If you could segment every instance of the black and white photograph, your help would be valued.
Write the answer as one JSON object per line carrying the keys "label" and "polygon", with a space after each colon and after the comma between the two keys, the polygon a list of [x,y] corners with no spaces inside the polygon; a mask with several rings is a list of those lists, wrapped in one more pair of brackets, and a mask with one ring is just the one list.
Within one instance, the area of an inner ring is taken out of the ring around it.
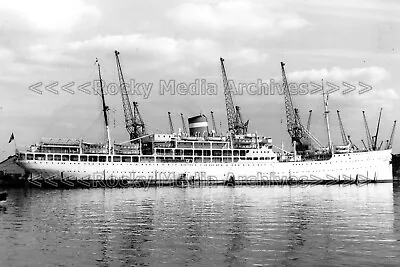
{"label": "black and white photograph", "polygon": [[398,74],[400,67],[400,2],[396,0],[153,0],[146,1],[127,0],[0,0],[0,267],[87,266],[400,266],[400,136],[396,133],[400,116],[400,92]]}

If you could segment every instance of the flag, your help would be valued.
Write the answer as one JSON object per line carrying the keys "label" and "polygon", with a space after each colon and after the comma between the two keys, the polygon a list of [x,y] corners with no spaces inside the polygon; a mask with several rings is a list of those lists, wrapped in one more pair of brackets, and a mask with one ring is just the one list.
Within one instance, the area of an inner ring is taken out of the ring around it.
{"label": "flag", "polygon": [[12,133],[11,135],[8,143],[11,143],[14,139],[14,134]]}

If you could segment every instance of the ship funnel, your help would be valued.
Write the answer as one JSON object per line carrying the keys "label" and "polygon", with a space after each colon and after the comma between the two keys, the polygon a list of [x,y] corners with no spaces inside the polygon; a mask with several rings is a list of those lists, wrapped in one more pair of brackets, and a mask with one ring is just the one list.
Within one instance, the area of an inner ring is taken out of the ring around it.
{"label": "ship funnel", "polygon": [[189,128],[189,132],[190,136],[201,137],[208,135],[208,126],[207,117],[204,115],[202,114],[194,117],[188,118]]}

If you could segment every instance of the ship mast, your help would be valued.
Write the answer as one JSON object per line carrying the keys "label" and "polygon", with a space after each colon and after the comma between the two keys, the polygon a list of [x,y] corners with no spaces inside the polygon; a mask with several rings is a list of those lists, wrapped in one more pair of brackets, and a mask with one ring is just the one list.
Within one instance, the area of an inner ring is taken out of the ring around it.
{"label": "ship mast", "polygon": [[328,102],[328,98],[329,94],[326,95],[326,98],[325,96],[325,92],[323,88],[323,79],[322,82],[322,89],[324,104],[324,115],[326,123],[327,131],[328,141],[328,145],[330,153],[333,154],[333,150],[331,136],[330,132],[329,117]]}
{"label": "ship mast", "polygon": [[112,149],[111,144],[110,132],[108,120],[107,112],[109,109],[107,105],[106,107],[105,99],[104,95],[103,82],[101,75],[100,65],[98,60],[96,57],[96,62],[98,67],[98,71],[100,84],[101,94],[102,101],[103,113],[105,124],[107,135],[107,149],[109,154],[111,154]]}

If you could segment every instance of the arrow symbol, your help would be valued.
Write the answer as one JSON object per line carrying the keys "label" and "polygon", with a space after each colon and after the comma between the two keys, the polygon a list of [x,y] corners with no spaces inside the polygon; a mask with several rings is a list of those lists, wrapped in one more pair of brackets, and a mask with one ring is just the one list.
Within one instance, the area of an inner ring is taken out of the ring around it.
{"label": "arrow symbol", "polygon": [[71,94],[72,94],[76,93],[71,89],[68,88],[71,87],[75,85],[75,83],[73,82],[71,82],[67,84],[62,86],[61,89]]}
{"label": "arrow symbol", "polygon": [[28,178],[28,182],[38,187],[41,187],[42,186],[41,183],[35,180],[29,180]]}
{"label": "arrow symbol", "polygon": [[315,88],[311,90],[311,94],[314,94],[320,91],[322,91],[322,85],[312,82],[309,83]]}
{"label": "arrow symbol", "polygon": [[328,179],[328,183],[325,184],[328,186],[333,185],[337,183],[339,181],[338,177],[332,176],[330,174],[326,174],[326,178]]}
{"label": "arrow symbol", "polygon": [[87,87],[91,85],[91,82],[87,82],[78,86],[78,90],[79,90],[85,93],[90,95],[90,91],[85,87]]}
{"label": "arrow symbol", "polygon": [[363,87],[365,87],[359,91],[359,94],[362,94],[368,91],[372,90],[372,86],[369,85],[362,82],[359,82],[359,85]]}
{"label": "arrow symbol", "polygon": [[346,82],[343,82],[343,85],[348,88],[344,90],[343,93],[344,94],[350,93],[351,92],[355,90],[356,88],[355,86],[350,84]]}
{"label": "arrow symbol", "polygon": [[30,90],[36,93],[41,94],[42,94],[42,91],[38,89],[37,88],[41,86],[42,86],[42,82],[39,82],[33,85],[29,86],[29,90]]}
{"label": "arrow symbol", "polygon": [[340,88],[340,87],[332,83],[328,82],[325,83],[330,87],[332,88],[326,91],[328,92],[326,93],[330,94],[334,92],[339,90]]}
{"label": "arrow symbol", "polygon": [[54,181],[53,180],[56,175],[54,175],[49,177],[44,178],[44,182],[53,186],[56,187],[59,185]]}
{"label": "arrow symbol", "polygon": [[34,178],[33,175],[31,179],[28,179],[28,182],[38,187],[42,187],[42,184],[39,182],[35,180],[37,180],[41,177],[40,175],[36,175]]}
{"label": "arrow symbol", "polygon": [[87,187],[90,187],[90,183],[89,182],[84,180],[84,178],[90,178],[90,175],[86,176],[81,178],[83,179],[76,179],[76,182],[83,185]]}
{"label": "arrow symbol", "polygon": [[60,182],[71,187],[75,186],[74,185],[70,180],[72,180],[70,179],[74,177],[72,176],[68,176],[70,177],[62,178],[60,181]]}
{"label": "arrow symbol", "polygon": [[58,91],[55,89],[52,88],[55,87],[58,85],[58,82],[53,82],[55,83],[52,83],[45,87],[45,89],[55,94],[58,94]]}

